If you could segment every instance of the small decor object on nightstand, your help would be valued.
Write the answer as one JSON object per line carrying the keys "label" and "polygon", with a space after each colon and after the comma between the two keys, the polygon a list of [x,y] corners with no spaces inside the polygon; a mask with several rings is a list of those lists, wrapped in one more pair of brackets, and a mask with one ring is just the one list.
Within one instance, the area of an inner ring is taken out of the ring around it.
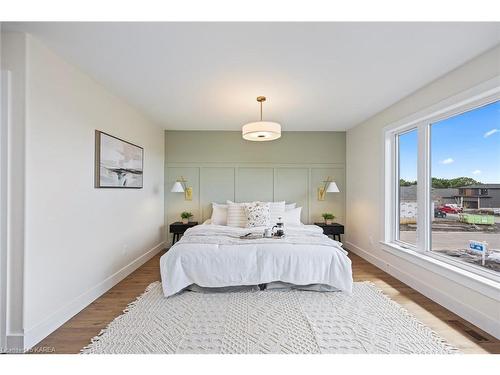
{"label": "small decor object on nightstand", "polygon": [[194,215],[190,212],[187,212],[185,211],[181,213],[181,217],[183,225],[184,224],[188,224],[190,220],[193,216]]}
{"label": "small decor object on nightstand", "polygon": [[332,224],[335,217],[333,214],[329,213],[323,213],[321,216],[324,218],[325,222],[326,225],[330,225]]}

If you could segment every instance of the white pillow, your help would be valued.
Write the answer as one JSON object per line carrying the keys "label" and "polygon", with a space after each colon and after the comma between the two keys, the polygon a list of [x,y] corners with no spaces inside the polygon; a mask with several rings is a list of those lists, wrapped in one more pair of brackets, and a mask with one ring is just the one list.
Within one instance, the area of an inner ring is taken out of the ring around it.
{"label": "white pillow", "polygon": [[268,202],[253,202],[251,203],[245,203],[244,208],[245,206],[245,211],[247,219],[247,227],[263,227],[261,226],[270,227],[270,210],[271,204]]}
{"label": "white pillow", "polygon": [[211,224],[216,225],[227,225],[228,208],[228,204],[222,204],[212,203],[212,207]]}
{"label": "white pillow", "polygon": [[272,225],[274,225],[279,221],[279,217],[283,218],[285,213],[285,201],[280,201],[282,202],[267,202],[270,203],[270,221]]}
{"label": "white pillow", "polygon": [[236,227],[246,227],[247,221],[245,212],[244,203],[235,203],[231,201],[227,201],[228,205],[227,212],[227,226]]}
{"label": "white pillow", "polygon": [[285,204],[285,211],[288,211],[296,208],[296,203],[291,203],[289,204]]}
{"label": "white pillow", "polygon": [[302,225],[301,220],[301,213],[302,207],[298,207],[285,212],[283,218],[283,220],[284,224],[293,225]]}

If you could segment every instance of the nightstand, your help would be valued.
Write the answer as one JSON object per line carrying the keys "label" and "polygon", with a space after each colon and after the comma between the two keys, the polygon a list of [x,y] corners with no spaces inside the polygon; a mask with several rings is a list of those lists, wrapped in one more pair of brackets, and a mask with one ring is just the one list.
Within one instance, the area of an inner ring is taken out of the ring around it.
{"label": "nightstand", "polygon": [[331,235],[335,241],[337,237],[337,241],[341,242],[341,234],[344,234],[344,227],[342,224],[334,223],[327,225],[327,224],[323,222],[324,223],[313,223],[316,225],[322,228],[325,235]]}
{"label": "nightstand", "polygon": [[173,234],[172,245],[174,245],[180,238],[183,233],[188,229],[194,226],[198,225],[198,222],[190,222],[186,224],[184,224],[181,222],[175,222],[171,224],[170,223],[169,232]]}

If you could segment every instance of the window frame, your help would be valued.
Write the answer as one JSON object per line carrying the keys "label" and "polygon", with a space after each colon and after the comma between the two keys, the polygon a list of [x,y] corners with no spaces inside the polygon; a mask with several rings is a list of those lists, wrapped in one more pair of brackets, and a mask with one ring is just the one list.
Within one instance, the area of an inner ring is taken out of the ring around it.
{"label": "window frame", "polygon": [[[494,271],[489,270],[477,265],[462,262],[438,253],[432,252],[432,244],[431,211],[432,207],[431,190],[431,164],[430,134],[432,125],[438,122],[484,106],[500,100],[500,75],[488,81],[387,126],[383,130],[384,178],[383,229],[383,244],[399,251],[405,251],[409,254],[427,257],[457,268],[488,279],[500,283],[500,276]],[[399,240],[399,161],[398,136],[417,129],[417,148],[418,152],[417,165],[417,237],[415,245]]]}
{"label": "window frame", "polygon": [[[418,251],[418,231],[419,225],[417,216],[417,235],[416,244],[409,243],[401,240],[400,237],[400,203],[401,205],[400,196],[400,188],[399,184],[400,178],[400,165],[399,142],[399,137],[414,131],[417,131],[417,150],[418,146],[419,131],[417,127],[409,127],[411,128],[401,130],[393,134],[394,138],[393,142],[394,142],[395,153],[394,160],[394,199],[395,199],[393,211],[394,218],[393,241],[402,247],[416,251]],[[418,171],[418,160],[417,163],[417,189],[419,180]],[[417,211],[418,209],[418,202],[417,200]]]}

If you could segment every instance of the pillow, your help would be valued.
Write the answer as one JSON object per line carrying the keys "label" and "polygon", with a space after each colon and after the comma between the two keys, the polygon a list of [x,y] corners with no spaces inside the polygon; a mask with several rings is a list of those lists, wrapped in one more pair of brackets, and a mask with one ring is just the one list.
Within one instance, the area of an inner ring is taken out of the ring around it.
{"label": "pillow", "polygon": [[244,204],[247,221],[246,227],[263,227],[261,226],[270,227],[270,210],[271,204],[268,202],[254,202],[250,203],[246,203]]}
{"label": "pillow", "polygon": [[300,218],[301,218],[301,213],[302,207],[298,207],[285,212],[283,218],[283,220],[284,224],[293,225],[302,225]]}
{"label": "pillow", "polygon": [[270,204],[270,221],[272,225],[274,225],[279,221],[279,217],[283,218],[285,213],[285,201],[280,201],[282,202],[269,202]]}
{"label": "pillow", "polygon": [[[227,226],[246,227],[247,222],[246,213],[245,215],[244,205],[251,202],[243,203],[235,203],[229,200],[227,201],[228,207],[228,215]],[[270,224],[275,225],[278,221],[279,217],[283,218],[285,211],[285,200],[280,202],[264,202],[266,203],[270,203]],[[231,208],[230,204],[240,205],[238,209],[235,207]]]}
{"label": "pillow", "polygon": [[285,204],[285,211],[288,211],[292,209],[296,208],[296,203],[291,203],[289,204]]}
{"label": "pillow", "polygon": [[227,201],[228,205],[227,212],[227,226],[236,227],[246,227],[247,220],[243,203],[235,203],[231,201]]}
{"label": "pillow", "polygon": [[211,224],[216,225],[227,225],[228,205],[226,204],[222,204],[212,203],[212,209]]}

